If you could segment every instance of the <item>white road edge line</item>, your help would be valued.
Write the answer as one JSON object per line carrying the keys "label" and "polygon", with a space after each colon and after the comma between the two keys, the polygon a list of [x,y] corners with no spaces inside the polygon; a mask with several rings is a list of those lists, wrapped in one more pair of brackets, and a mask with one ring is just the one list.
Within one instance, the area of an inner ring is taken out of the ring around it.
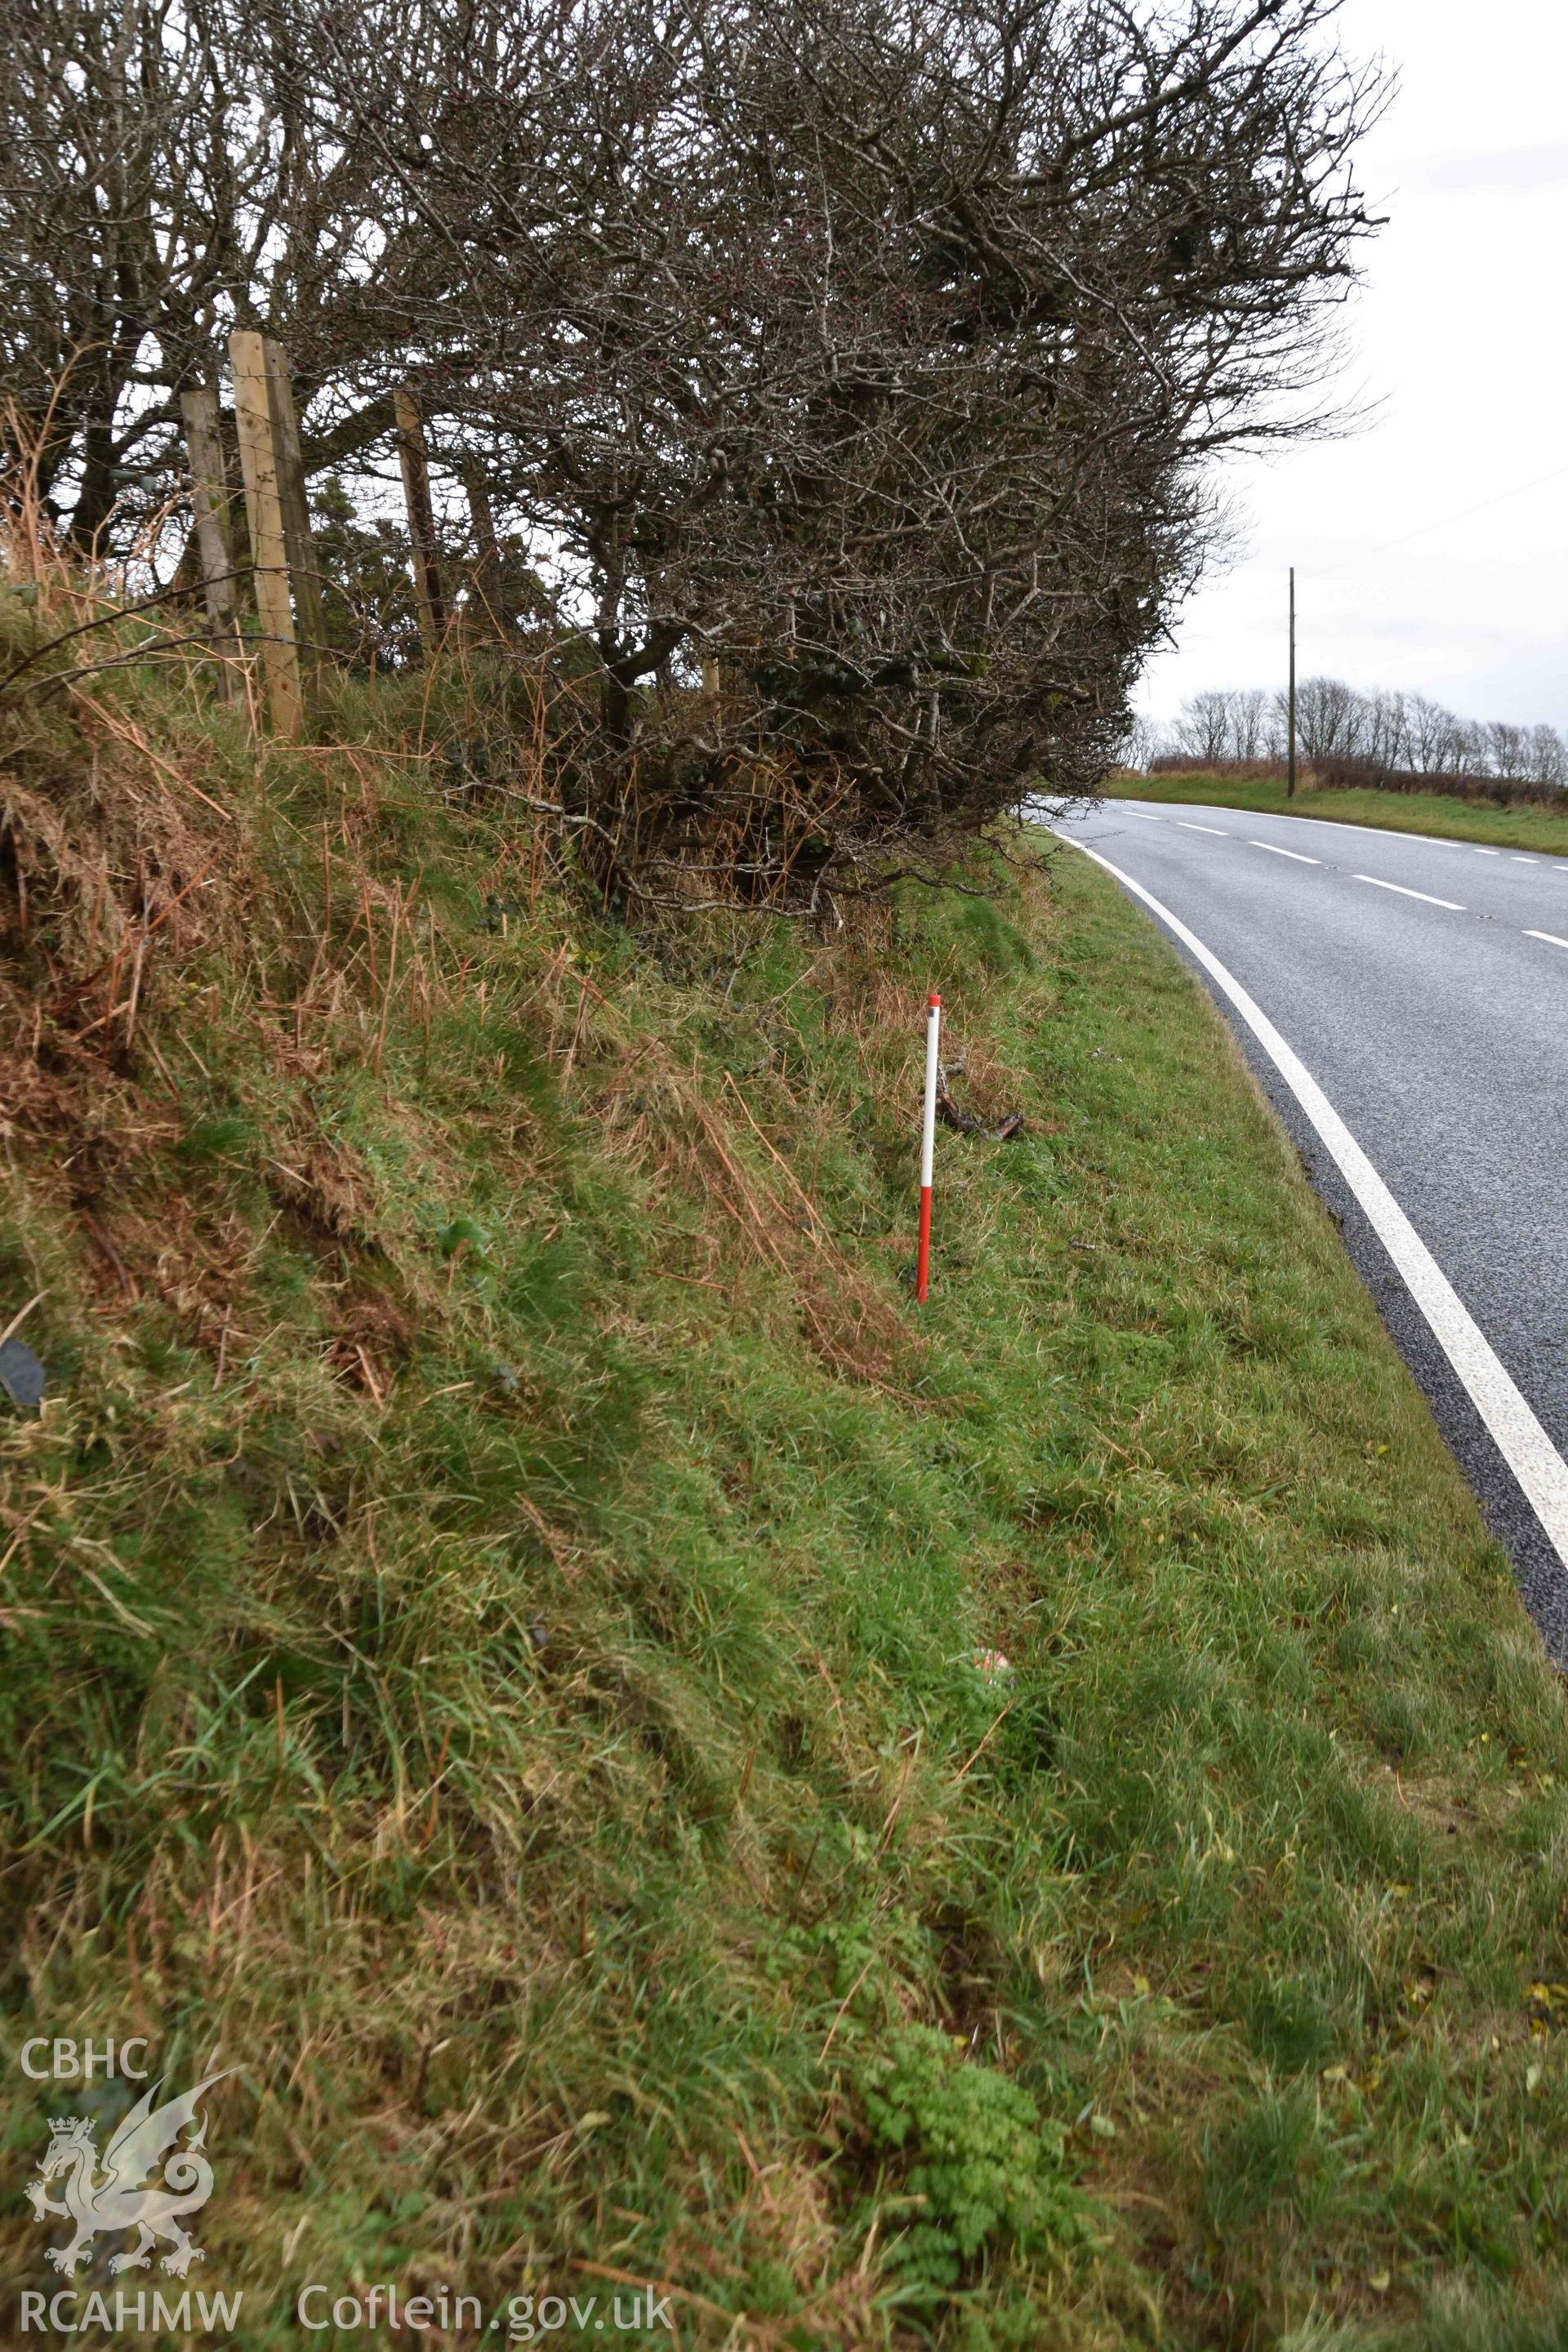
{"label": "white road edge line", "polygon": [[1453,902],[1377,877],[1357,873],[1351,877],[1361,882],[1383,888],[1454,911],[1468,911],[1464,907]]}
{"label": "white road edge line", "polygon": [[1204,943],[1148,890],[1098,853],[1063,832],[1061,836],[1116,878],[1182,942],[1234,1005],[1295,1097],[1362,1208],[1568,1571],[1568,1465],[1377,1171],[1311,1075],[1249,994]]}
{"label": "white road edge line", "polygon": [[1319,866],[1322,861],[1270,843],[1254,840],[1249,840],[1247,845],[1304,863]]}
{"label": "white road edge line", "polygon": [[1221,837],[1229,837],[1226,829],[1216,828],[1187,821],[1177,821],[1182,829],[1194,830]]}
{"label": "white road edge line", "polygon": [[1568,940],[1539,930],[1526,929],[1524,936],[1568,950]]}

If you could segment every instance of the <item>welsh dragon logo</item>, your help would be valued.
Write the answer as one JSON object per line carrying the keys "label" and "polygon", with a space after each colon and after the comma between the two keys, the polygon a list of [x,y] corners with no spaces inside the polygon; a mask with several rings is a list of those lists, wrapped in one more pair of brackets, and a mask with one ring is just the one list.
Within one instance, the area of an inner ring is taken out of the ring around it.
{"label": "welsh dragon logo", "polygon": [[[47,2261],[68,2276],[84,2261],[98,2232],[138,2231],[136,2245],[110,2260],[110,2273],[148,2266],[155,2242],[168,2241],[173,2250],[162,2258],[162,2270],[184,2278],[193,2262],[205,2258],[180,2224],[180,2217],[197,2212],[212,2193],[215,2175],[204,2151],[206,2120],[182,2147],[179,2135],[195,2120],[202,2096],[234,2068],[208,2076],[182,2096],[153,2107],[162,2084],[154,2084],[117,2126],[103,2153],[101,2176],[92,2122],[84,2118],[51,2118],[49,2144],[26,2192],[37,2220],[58,2215],[75,2223],[75,2234],[68,2243],[46,2249]],[[63,2202],[50,2198],[47,2185],[64,2176]],[[162,2182],[147,2186],[148,2176],[162,2163]]]}

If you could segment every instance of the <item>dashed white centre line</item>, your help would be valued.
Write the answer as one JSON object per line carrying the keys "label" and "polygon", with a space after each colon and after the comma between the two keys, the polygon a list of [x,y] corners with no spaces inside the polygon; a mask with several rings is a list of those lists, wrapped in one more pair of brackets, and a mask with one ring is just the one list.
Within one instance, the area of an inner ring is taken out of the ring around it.
{"label": "dashed white centre line", "polygon": [[1494,856],[1501,855],[1500,851],[1474,845],[1470,845],[1473,854]]}
{"label": "dashed white centre line", "polygon": [[1454,911],[1466,911],[1465,907],[1445,899],[1376,877],[1357,873],[1352,878]]}
{"label": "dashed white centre line", "polygon": [[1539,930],[1526,929],[1524,936],[1568,950],[1568,940]]}
{"label": "dashed white centre line", "polygon": [[1178,821],[1183,829],[1194,830],[1223,837],[1229,837],[1225,829],[1217,828],[1185,821]]}
{"label": "dashed white centre line", "polygon": [[1247,845],[1300,862],[1315,866],[1321,865],[1321,861],[1308,856],[1267,842],[1249,840]]}
{"label": "dashed white centre line", "polygon": [[1539,862],[1536,858],[1522,855],[1515,855],[1511,862],[1526,863],[1533,865]]}

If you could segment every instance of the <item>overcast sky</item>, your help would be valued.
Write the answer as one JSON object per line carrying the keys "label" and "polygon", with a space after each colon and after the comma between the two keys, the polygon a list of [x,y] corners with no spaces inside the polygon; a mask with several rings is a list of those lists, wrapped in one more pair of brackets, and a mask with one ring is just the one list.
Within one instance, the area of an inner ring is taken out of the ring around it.
{"label": "overcast sky", "polygon": [[1369,250],[1366,280],[1347,322],[1344,388],[1376,404],[1374,417],[1352,438],[1233,465],[1224,477],[1240,541],[1230,567],[1200,588],[1178,622],[1175,646],[1152,661],[1140,706],[1164,720],[1188,694],[1216,686],[1273,686],[1283,683],[1287,565],[1296,563],[1300,673],[1423,691],[1470,717],[1568,725],[1568,9],[1546,0],[1343,0],[1342,45],[1353,56],[1381,55],[1397,73],[1398,95],[1363,152],[1363,184],[1387,223]]}

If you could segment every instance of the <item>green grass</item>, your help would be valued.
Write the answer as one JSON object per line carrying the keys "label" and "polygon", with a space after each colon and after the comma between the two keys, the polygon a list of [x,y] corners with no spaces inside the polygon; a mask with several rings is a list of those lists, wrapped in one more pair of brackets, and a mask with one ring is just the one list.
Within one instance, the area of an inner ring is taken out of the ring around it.
{"label": "green grass", "polygon": [[1154,802],[1200,803],[1278,814],[1296,814],[1343,823],[1568,856],[1568,811],[1525,805],[1502,807],[1482,801],[1460,800],[1442,793],[1303,786],[1289,799],[1282,782],[1194,773],[1134,777],[1119,781],[1117,788],[1134,799]]}
{"label": "green grass", "polygon": [[[5,1412],[4,2034],[143,2032],[178,2083],[222,2051],[202,2286],[245,2286],[247,2345],[298,2344],[291,2300],[307,2280],[508,2298],[669,2281],[685,2344],[1344,2347],[1517,2352],[1562,2341],[1568,2116],[1568,1744],[1560,1690],[1430,1419],[1207,1000],[1109,883],[1067,850],[1006,873],[1000,903],[916,893],[832,938],[718,922],[637,936],[592,919],[542,873],[505,811],[441,798],[439,763],[279,753],[255,795],[242,746],[132,680],[121,707],[236,824],[135,768],[138,837],[181,877],[225,845],[219,884],[163,926],[130,1042],[60,976],[90,966],[66,849],[133,816],[62,719],[14,742],[32,909],[4,965],[11,1123],[0,1265],[51,1381],[43,1417]],[[975,1105],[1027,1116],[1021,1141],[939,1136],[935,1280],[923,1314],[907,1292],[922,993],[939,982]],[[53,2114],[114,2105],[8,2070],[3,2135],[20,2181]],[[12,2280],[42,2285],[44,2235],[13,2196],[5,2225]]]}

